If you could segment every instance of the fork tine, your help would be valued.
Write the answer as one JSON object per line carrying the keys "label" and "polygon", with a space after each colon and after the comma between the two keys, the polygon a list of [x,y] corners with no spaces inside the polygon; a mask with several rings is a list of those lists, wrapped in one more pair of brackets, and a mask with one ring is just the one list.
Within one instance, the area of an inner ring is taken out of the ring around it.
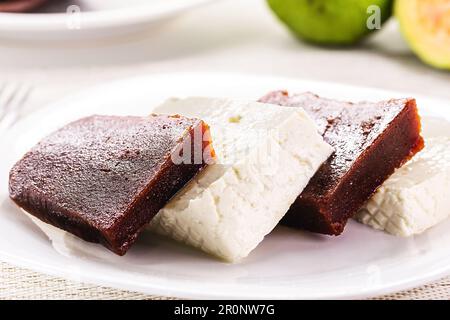
{"label": "fork tine", "polygon": [[14,111],[16,118],[19,118],[22,114],[24,107],[26,107],[26,102],[34,89],[30,86],[24,86],[23,84],[21,91],[17,94],[15,106]]}
{"label": "fork tine", "polygon": [[1,97],[0,96],[0,101],[2,108],[10,108],[9,104],[11,103],[17,93],[21,88],[21,84],[17,85],[14,83],[10,84],[5,84],[3,88],[2,88],[3,93]]}
{"label": "fork tine", "polygon": [[0,97],[0,123],[2,120],[6,115],[10,109],[11,107],[11,103],[13,100],[16,94],[18,89],[14,85],[8,86],[6,83],[2,88],[1,94]]}
{"label": "fork tine", "polygon": [[0,117],[0,122],[2,125],[2,127],[8,127],[15,123],[22,113],[22,111],[31,92],[32,92],[32,88],[29,86],[21,85],[13,86],[6,96],[5,100]]}

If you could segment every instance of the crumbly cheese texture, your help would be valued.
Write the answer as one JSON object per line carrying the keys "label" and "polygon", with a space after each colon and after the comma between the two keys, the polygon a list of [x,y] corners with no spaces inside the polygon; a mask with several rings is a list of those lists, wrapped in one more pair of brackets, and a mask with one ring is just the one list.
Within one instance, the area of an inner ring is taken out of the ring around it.
{"label": "crumbly cheese texture", "polygon": [[316,125],[301,108],[290,108],[261,103],[209,98],[188,98],[183,100],[172,99],[157,108],[155,113],[178,114],[202,119],[210,125],[213,145],[217,155],[217,163],[209,166],[180,191],[156,216],[150,225],[150,229],[195,247],[230,262],[235,262],[247,256],[277,224],[320,166],[331,154],[333,150],[318,133]]}
{"label": "crumbly cheese texture", "polygon": [[450,137],[437,137],[425,140],[425,148],[406,164],[395,172],[379,189],[363,208],[358,213],[355,219],[376,229],[383,230],[391,234],[405,237],[421,233],[441,222],[450,216]]}

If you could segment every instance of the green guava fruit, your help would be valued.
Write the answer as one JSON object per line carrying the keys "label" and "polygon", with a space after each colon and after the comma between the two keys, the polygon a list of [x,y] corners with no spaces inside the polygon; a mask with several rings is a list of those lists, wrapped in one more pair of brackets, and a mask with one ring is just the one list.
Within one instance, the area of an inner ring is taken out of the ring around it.
{"label": "green guava fruit", "polygon": [[379,28],[392,15],[392,0],[267,0],[269,5],[274,12],[288,27],[296,36],[306,41],[323,45],[350,45],[358,42],[366,36]]}
{"label": "green guava fruit", "polygon": [[413,51],[426,63],[437,68],[446,69],[450,69],[450,0],[397,0],[395,4],[395,14],[399,21],[401,30]]}

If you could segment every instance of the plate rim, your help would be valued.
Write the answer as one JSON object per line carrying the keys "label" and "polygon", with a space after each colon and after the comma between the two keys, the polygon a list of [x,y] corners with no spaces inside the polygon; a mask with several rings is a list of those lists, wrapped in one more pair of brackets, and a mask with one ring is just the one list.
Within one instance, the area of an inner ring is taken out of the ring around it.
{"label": "plate rim", "polygon": [[[211,299],[246,299],[256,297],[244,294],[237,295],[228,295],[221,292],[206,293],[198,290],[188,290],[184,287],[177,289],[172,286],[169,290],[158,285],[147,285],[140,289],[135,286],[132,290],[126,283],[107,276],[100,278],[96,275],[79,273],[74,274],[62,268],[54,267],[49,269],[49,265],[25,259],[0,251],[0,260],[15,265],[49,275],[96,285],[101,285],[124,290],[140,292],[147,294],[169,296],[173,296],[198,299],[198,298]],[[346,89],[356,88],[365,89],[385,94],[404,95],[401,92],[368,87],[304,79],[300,78],[250,74],[246,73],[216,72],[176,72],[172,73],[163,72],[122,78],[98,84],[94,86],[65,96],[40,108],[21,119],[19,123],[39,113],[44,113],[48,110],[53,109],[59,105],[69,103],[74,100],[85,99],[97,91],[101,91],[108,87],[136,81],[144,81],[149,78],[166,77],[228,77],[232,76],[236,77],[259,78],[292,82],[305,83],[313,83],[317,85],[327,86],[331,85]],[[361,289],[351,293],[345,292],[331,296],[327,295],[312,296],[311,299],[346,299],[376,297],[382,295],[405,290],[437,280],[450,274],[450,265],[448,265],[415,277],[411,279],[407,279],[380,287],[369,287],[365,289]],[[302,291],[295,297],[274,297],[263,293],[255,298],[264,299],[308,299]],[[445,103],[446,100],[417,94],[416,97]]]}
{"label": "plate rim", "polygon": [[127,25],[135,25],[164,18],[171,15],[175,15],[189,9],[220,0],[176,0],[176,2],[166,3],[157,10],[151,3],[147,4],[141,4],[138,8],[134,7],[128,8],[121,8],[99,11],[92,11],[82,12],[82,29],[78,30],[71,30],[66,27],[67,16],[66,13],[8,13],[0,12],[0,29],[2,32],[15,31],[46,32],[55,31],[59,32],[66,31],[82,31],[112,28]]}
{"label": "plate rim", "polygon": [[125,283],[117,280],[113,277],[102,277],[87,275],[81,272],[77,273],[70,272],[63,268],[54,268],[52,265],[49,270],[49,265],[45,265],[41,263],[33,262],[21,258],[13,257],[0,251],[0,261],[22,268],[47,275],[83,284],[113,288],[119,290],[135,292],[150,295],[168,297],[174,297],[184,299],[204,299],[213,300],[230,299],[245,300],[249,299],[272,300],[328,300],[367,299],[409,290],[444,278],[450,275],[450,268],[448,268],[430,273],[429,275],[420,277],[413,281],[404,280],[394,284],[380,288],[372,288],[351,293],[345,292],[331,296],[327,295],[320,295],[309,297],[304,295],[298,295],[292,298],[290,295],[277,297],[266,294],[259,295],[253,294],[249,294],[233,295],[229,293],[225,294],[220,292],[205,293],[204,291],[171,287],[170,290],[159,285],[146,286],[144,287],[135,286],[131,288]]}

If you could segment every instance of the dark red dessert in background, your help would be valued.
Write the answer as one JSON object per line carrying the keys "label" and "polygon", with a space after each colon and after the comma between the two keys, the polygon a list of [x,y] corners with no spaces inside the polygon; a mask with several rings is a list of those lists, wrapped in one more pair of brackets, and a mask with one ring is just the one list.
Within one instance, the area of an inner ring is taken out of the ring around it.
{"label": "dark red dessert in background", "polygon": [[363,102],[357,104],[321,98],[311,93],[298,94],[290,96],[285,91],[276,91],[265,96],[259,101],[290,107],[302,107],[315,120],[324,139],[335,148],[335,152],[320,168],[287,213],[282,222],[290,226],[304,229],[314,232],[333,235],[338,235],[342,233],[347,222],[393,172],[423,148],[424,142],[421,136],[421,125],[415,99],[398,99],[375,103]]}
{"label": "dark red dessert in background", "polygon": [[[207,165],[209,159],[204,157],[210,150],[210,156],[214,156],[207,134],[208,127],[203,121],[179,116],[153,116],[146,117],[94,116],[81,119],[66,126],[45,138],[23,157],[10,171],[9,189],[11,199],[28,212],[43,221],[65,230],[87,241],[98,242],[119,255],[123,255],[135,241],[140,231],[168,201],[177,192],[192,178]],[[191,162],[175,164],[172,155],[184,152],[186,143],[191,147],[190,152]],[[199,142],[192,138],[200,132],[205,139]]]}
{"label": "dark red dessert in background", "polygon": [[24,12],[29,12],[38,8],[48,2],[50,0],[0,0],[0,12],[9,12],[13,13],[13,12],[17,13]]}

